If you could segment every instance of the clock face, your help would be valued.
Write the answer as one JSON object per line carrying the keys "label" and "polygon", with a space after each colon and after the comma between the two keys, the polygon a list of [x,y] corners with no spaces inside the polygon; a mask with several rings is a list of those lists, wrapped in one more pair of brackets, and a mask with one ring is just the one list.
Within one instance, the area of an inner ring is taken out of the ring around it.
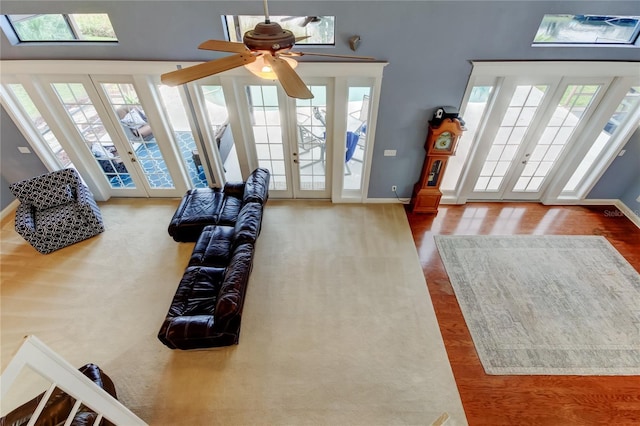
{"label": "clock face", "polygon": [[434,145],[434,149],[439,150],[447,150],[450,148],[453,138],[451,133],[447,131],[439,135],[436,140]]}

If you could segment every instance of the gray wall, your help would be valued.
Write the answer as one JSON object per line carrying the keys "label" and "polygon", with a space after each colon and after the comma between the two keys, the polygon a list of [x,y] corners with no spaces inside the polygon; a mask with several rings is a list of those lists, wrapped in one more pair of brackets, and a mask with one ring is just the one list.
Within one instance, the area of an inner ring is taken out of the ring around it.
{"label": "gray wall", "polygon": [[[400,196],[409,197],[414,183],[418,180],[425,153],[423,147],[428,121],[436,107],[442,105],[459,106],[471,69],[470,60],[639,60],[638,48],[531,48],[531,41],[544,13],[609,14],[638,14],[637,1],[417,1],[270,1],[271,15],[336,15],[336,48],[315,51],[351,55],[346,39],[357,33],[363,39],[357,54],[374,56],[389,63],[384,72],[369,197],[392,198],[391,185],[397,185]],[[46,1],[3,1],[0,5],[1,13],[88,12],[109,12],[120,42],[117,46],[39,46],[19,47],[11,46],[4,35],[0,39],[0,58],[5,59],[209,60],[224,54],[200,51],[195,46],[207,39],[224,39],[220,16],[224,14],[262,14],[262,3],[258,1]],[[383,157],[384,149],[397,149],[397,157]]]}
{"label": "gray wall", "polygon": [[624,148],[625,154],[616,158],[596,185],[589,194],[587,198],[594,199],[619,199],[637,215],[640,216],[640,202],[636,201],[640,194],[640,128],[632,136]]}
{"label": "gray wall", "polygon": [[32,152],[29,154],[23,154],[18,151],[18,146],[30,147],[23,136],[14,123],[4,107],[0,107],[0,172],[2,179],[0,190],[0,197],[1,201],[0,210],[4,208],[15,199],[10,192],[8,187],[11,183],[47,172],[47,170],[38,157]]}

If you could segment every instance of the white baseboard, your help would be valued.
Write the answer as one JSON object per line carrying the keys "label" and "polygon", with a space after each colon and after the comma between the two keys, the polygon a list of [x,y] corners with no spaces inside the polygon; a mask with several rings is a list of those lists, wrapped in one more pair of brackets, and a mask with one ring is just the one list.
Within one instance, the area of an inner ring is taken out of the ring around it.
{"label": "white baseboard", "polygon": [[5,221],[3,220],[11,215],[13,215],[19,204],[19,199],[18,201],[17,199],[12,202],[0,212],[0,221]]}
{"label": "white baseboard", "polygon": [[640,211],[634,211],[621,201],[617,200],[615,204],[616,207],[630,220],[640,229]]}
{"label": "white baseboard", "polygon": [[410,203],[410,199],[386,198],[367,198],[364,203],[370,203],[374,204],[381,203],[386,204],[395,203],[408,204]]}

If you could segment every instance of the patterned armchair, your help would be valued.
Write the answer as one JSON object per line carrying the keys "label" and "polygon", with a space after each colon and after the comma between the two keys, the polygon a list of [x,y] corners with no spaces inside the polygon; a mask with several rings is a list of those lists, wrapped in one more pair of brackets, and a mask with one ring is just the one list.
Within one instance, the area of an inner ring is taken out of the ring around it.
{"label": "patterned armchair", "polygon": [[96,235],[104,231],[104,227],[100,211],[89,189],[82,183],[76,169],[63,169],[18,182],[10,185],[10,189],[14,196],[21,202],[16,211],[15,230],[40,253],[46,254]]}

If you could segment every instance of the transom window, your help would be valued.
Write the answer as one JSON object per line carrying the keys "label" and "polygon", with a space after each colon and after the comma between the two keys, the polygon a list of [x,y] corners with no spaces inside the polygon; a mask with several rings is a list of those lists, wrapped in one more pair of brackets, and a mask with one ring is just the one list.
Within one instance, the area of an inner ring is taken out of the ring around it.
{"label": "transom window", "polygon": [[557,44],[633,44],[637,41],[640,30],[640,16],[598,15],[545,14],[542,20],[534,39],[534,45]]}
{"label": "transom window", "polygon": [[2,27],[10,40],[15,44],[29,42],[89,42],[104,41],[113,42],[118,41],[108,15],[103,13],[101,14],[21,14],[3,15],[3,23]]}
{"label": "transom window", "polygon": [[[270,16],[270,21],[279,24],[285,29],[291,30],[296,37],[308,37],[307,39],[296,42],[296,44],[315,45],[335,45],[335,16]],[[264,22],[265,17],[261,15],[225,15],[224,19],[226,23],[227,36],[230,41],[235,42],[241,42],[245,32],[254,29],[257,23]]]}

